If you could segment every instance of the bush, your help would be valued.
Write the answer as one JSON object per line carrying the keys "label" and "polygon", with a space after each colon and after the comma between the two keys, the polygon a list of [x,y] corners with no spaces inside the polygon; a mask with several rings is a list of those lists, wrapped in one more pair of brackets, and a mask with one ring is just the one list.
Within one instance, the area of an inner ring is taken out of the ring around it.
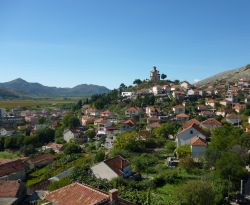
{"label": "bush", "polygon": [[73,143],[69,143],[65,145],[64,149],[64,153],[66,154],[81,153],[81,147],[78,145]]}

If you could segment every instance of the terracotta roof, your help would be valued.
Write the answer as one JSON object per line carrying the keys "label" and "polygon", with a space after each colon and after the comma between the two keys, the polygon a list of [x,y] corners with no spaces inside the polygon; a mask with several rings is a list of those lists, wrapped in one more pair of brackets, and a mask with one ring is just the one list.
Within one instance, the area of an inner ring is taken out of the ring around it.
{"label": "terracotta roof", "polygon": [[49,147],[53,149],[58,149],[58,150],[62,148],[63,146],[63,144],[51,143],[50,143],[46,145],[48,146],[46,147]]}
{"label": "terracotta roof", "polygon": [[106,119],[101,118],[96,120],[95,119],[94,123],[103,123],[104,124],[110,122]]}
{"label": "terracotta roof", "polygon": [[159,117],[155,116],[151,116],[153,117],[148,117],[147,120],[152,121],[160,121]]}
{"label": "terracotta roof", "polygon": [[207,142],[206,141],[202,139],[197,136],[195,138],[194,136],[191,140],[191,145],[194,146],[207,146]]}
{"label": "terracotta roof", "polygon": [[9,160],[1,159],[0,162],[0,177],[5,176],[10,174],[19,172],[24,170],[24,165],[21,159],[13,160]]}
{"label": "terracotta roof", "polygon": [[185,118],[190,117],[186,114],[183,113],[176,115],[176,118]]}
{"label": "terracotta roof", "polygon": [[123,121],[122,124],[131,125],[129,126],[134,126],[136,124],[133,120],[129,119],[130,120]]}
{"label": "terracotta roof", "polygon": [[20,187],[20,183],[17,180],[13,181],[2,181],[1,179],[0,184],[0,197],[16,197],[18,193]]}
{"label": "terracotta roof", "polygon": [[200,122],[199,121],[195,119],[192,119],[188,121],[183,124],[182,129],[185,129],[193,125],[193,124],[200,125]]}
{"label": "terracotta roof", "polygon": [[203,125],[215,125],[220,126],[223,124],[217,120],[213,118],[210,118],[200,123]]}
{"label": "terracotta roof", "polygon": [[[110,197],[109,194],[82,184],[78,183],[74,183],[49,193],[45,198],[46,200],[58,205],[110,205],[111,203]],[[133,204],[123,199],[119,198],[118,197],[118,201],[117,205],[133,205]]]}
{"label": "terracotta roof", "polygon": [[60,205],[93,205],[102,204],[109,201],[109,196],[106,194],[100,191],[94,189],[85,185],[78,183],[74,183],[69,185],[49,193],[45,198],[47,200],[55,204]]}
{"label": "terracotta roof", "polygon": [[32,158],[31,161],[33,164],[37,164],[40,163],[53,161],[55,158],[52,154],[40,154],[42,155],[37,155]]}
{"label": "terracotta roof", "polygon": [[115,157],[110,159],[105,160],[104,163],[108,165],[114,172],[120,176],[124,175],[122,170],[126,167],[130,165],[129,161],[125,159],[118,155],[118,156]]}
{"label": "terracotta roof", "polygon": [[226,118],[229,119],[238,119],[239,118],[238,115],[237,115],[233,113],[229,114],[227,114]]}

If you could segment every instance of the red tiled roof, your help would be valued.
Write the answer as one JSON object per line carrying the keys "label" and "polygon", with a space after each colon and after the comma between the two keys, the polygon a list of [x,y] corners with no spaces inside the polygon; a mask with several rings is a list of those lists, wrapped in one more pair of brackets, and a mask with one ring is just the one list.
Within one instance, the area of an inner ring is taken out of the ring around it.
{"label": "red tiled roof", "polygon": [[46,145],[48,146],[46,147],[49,147],[53,149],[58,149],[58,150],[62,148],[63,146],[63,144],[51,143],[50,143]]}
{"label": "red tiled roof", "polygon": [[13,181],[2,181],[1,179],[0,184],[0,197],[16,197],[18,193],[20,187],[20,183],[17,180]]}
{"label": "red tiled roof", "polygon": [[238,119],[239,118],[238,115],[237,115],[233,113],[231,114],[227,114],[226,118],[229,119]]}
{"label": "red tiled roof", "polygon": [[0,162],[0,177],[5,176],[10,174],[19,172],[24,170],[24,165],[22,161],[22,160],[19,159],[15,160],[9,160],[1,159]]}
{"label": "red tiled roof", "polygon": [[210,118],[200,123],[203,125],[215,125],[220,126],[223,124],[217,120],[213,118]]}
{"label": "red tiled roof", "polygon": [[195,119],[192,119],[188,121],[183,124],[182,129],[185,129],[193,125],[193,124],[200,125],[200,122],[199,121]]}
{"label": "red tiled roof", "polygon": [[191,140],[191,145],[194,146],[207,146],[207,142],[204,140],[198,137],[193,137]]}
{"label": "red tiled roof", "polygon": [[130,125],[130,126],[134,126],[136,124],[133,120],[129,119],[130,120],[127,120],[121,123],[123,124]]}
{"label": "red tiled roof", "polygon": [[120,156],[116,156],[116,157],[109,159],[105,160],[104,163],[108,165],[114,172],[120,176],[124,175],[123,174],[122,170],[126,167],[130,165],[129,161],[125,159]]}
{"label": "red tiled roof", "polygon": [[40,154],[42,155],[37,155],[32,158],[31,161],[33,164],[36,164],[44,162],[49,162],[54,160],[56,158],[51,154]]}
{"label": "red tiled roof", "polygon": [[[49,193],[45,198],[46,200],[58,205],[110,205],[111,200],[110,199],[109,194],[106,193],[101,191],[79,183],[74,183]],[[118,201],[117,205],[134,205],[134,204],[123,199],[119,198],[118,197]]]}
{"label": "red tiled roof", "polygon": [[141,111],[143,109],[136,107],[131,107],[126,110],[129,112]]}
{"label": "red tiled roof", "polygon": [[210,135],[205,131],[198,125],[194,124],[193,124],[188,127],[179,132],[177,135],[178,137],[178,134],[185,132],[187,129],[192,128],[196,129],[196,130],[205,136],[206,136]]}

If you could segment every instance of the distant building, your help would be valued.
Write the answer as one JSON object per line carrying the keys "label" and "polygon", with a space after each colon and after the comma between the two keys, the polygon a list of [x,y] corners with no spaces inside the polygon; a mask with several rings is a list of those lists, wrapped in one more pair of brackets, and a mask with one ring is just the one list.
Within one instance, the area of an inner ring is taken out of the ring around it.
{"label": "distant building", "polygon": [[6,113],[4,108],[0,108],[0,118],[5,117]]}
{"label": "distant building", "polygon": [[155,67],[154,65],[153,70],[150,71],[150,77],[151,81],[155,81],[155,82],[160,80],[160,74],[158,70],[156,69],[156,65]]}

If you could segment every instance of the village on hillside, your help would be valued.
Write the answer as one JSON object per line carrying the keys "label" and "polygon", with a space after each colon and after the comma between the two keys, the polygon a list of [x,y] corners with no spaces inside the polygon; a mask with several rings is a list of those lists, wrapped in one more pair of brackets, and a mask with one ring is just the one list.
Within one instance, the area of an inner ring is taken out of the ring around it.
{"label": "village on hillside", "polygon": [[172,205],[191,204],[192,197],[200,198],[210,204],[247,204],[250,190],[250,80],[242,78],[235,82],[231,82],[224,80],[211,84],[199,85],[192,84],[186,81],[170,80],[154,66],[149,72],[149,79],[135,79],[132,86],[128,86],[123,83],[119,87],[106,94],[94,95],[67,106],[16,107],[12,109],[0,108],[0,205],[20,205],[24,204],[45,205],[53,204],[62,205],[66,204],[79,205],[109,204],[116,205],[162,205],[167,204]]}

